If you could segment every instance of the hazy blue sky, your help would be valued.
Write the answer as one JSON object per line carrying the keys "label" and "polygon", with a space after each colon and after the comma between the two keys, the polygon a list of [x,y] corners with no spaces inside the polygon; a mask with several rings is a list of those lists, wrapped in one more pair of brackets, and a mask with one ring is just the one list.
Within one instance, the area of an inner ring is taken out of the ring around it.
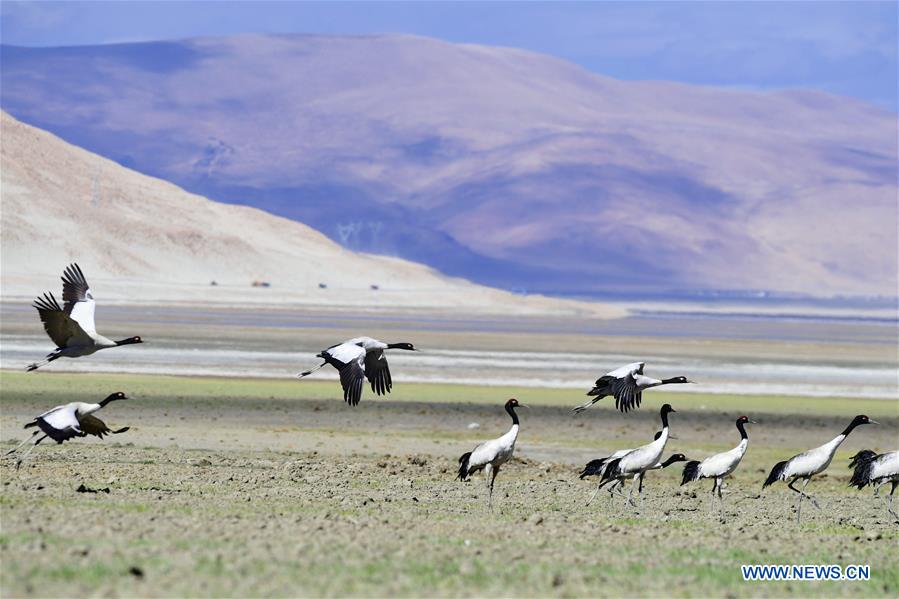
{"label": "hazy blue sky", "polygon": [[179,38],[248,32],[307,33],[410,33],[455,41],[521,47],[569,59],[597,72],[624,79],[663,79],[705,84],[760,88],[806,86],[865,99],[896,112],[897,96],[897,2],[619,2],[588,3],[530,2],[405,3],[395,2],[23,2],[3,1],[0,7],[2,43],[32,46],[61,46]]}

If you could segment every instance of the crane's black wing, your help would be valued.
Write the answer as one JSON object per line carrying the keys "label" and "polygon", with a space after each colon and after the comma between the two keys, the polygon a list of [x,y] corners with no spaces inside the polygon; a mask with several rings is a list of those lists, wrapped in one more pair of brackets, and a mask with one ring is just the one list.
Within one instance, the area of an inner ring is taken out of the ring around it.
{"label": "crane's black wing", "polygon": [[382,349],[367,352],[365,358],[365,374],[369,381],[373,392],[379,395],[383,395],[391,392],[392,386],[392,380],[387,360]]}
{"label": "crane's black wing", "polygon": [[642,398],[642,394],[632,374],[626,376],[615,380],[611,384],[612,395],[616,398],[616,406],[620,411],[625,413],[640,406]]}
{"label": "crane's black wing", "polygon": [[365,351],[361,346],[345,342],[322,351],[319,356],[338,370],[342,387],[344,392],[344,399],[350,406],[357,406],[360,400],[365,379]]}
{"label": "crane's black wing", "polygon": [[112,434],[119,434],[127,431],[131,427],[125,427],[116,430],[112,430],[100,419],[91,415],[87,415],[79,418],[79,420],[83,436],[90,434],[98,437],[102,439],[105,435]]}
{"label": "crane's black wing", "polygon": [[77,326],[63,310],[52,293],[47,293],[35,299],[32,306],[37,309],[45,330],[48,335],[57,347],[65,347],[71,337],[75,335],[80,329],[75,330]]}
{"label": "crane's black wing", "polygon": [[91,299],[89,286],[80,268],[76,262],[67,267],[64,271],[62,279],[63,283],[63,300],[66,305],[67,312],[71,311],[70,304]]}
{"label": "crane's black wing", "polygon": [[344,398],[347,403],[352,406],[356,406],[360,401],[365,379],[364,367],[360,361],[354,361],[344,366],[339,372],[341,383],[344,393]]}

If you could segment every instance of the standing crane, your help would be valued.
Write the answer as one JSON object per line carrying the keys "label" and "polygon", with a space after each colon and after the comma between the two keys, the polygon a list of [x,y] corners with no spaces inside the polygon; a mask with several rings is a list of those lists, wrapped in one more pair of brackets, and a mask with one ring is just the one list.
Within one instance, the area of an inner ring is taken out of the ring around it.
{"label": "standing crane", "polygon": [[[819,447],[807,451],[775,465],[763,485],[763,489],[776,482],[789,480],[788,487],[799,495],[797,505],[797,522],[801,522],[801,504],[803,498],[809,499],[816,508],[821,509],[816,500],[804,492],[812,477],[825,471],[830,464],[836,451],[846,438],[857,426],[869,424],[880,424],[864,415],[857,415],[841,433],[829,442]],[[799,480],[804,480],[803,486],[801,490],[793,486]]]}
{"label": "standing crane", "polygon": [[722,492],[725,485],[724,479],[736,470],[748,448],[748,436],[744,427],[748,423],[756,424],[745,415],[739,417],[736,421],[736,425],[741,437],[739,444],[729,451],[716,454],[701,461],[690,461],[685,465],[682,478],[681,486],[693,481],[705,478],[713,478],[714,482],[711,492],[719,501],[719,505],[723,498]]}
{"label": "standing crane", "polygon": [[480,444],[471,451],[463,454],[459,459],[458,478],[463,481],[467,480],[472,474],[480,470],[484,470],[488,488],[488,509],[492,509],[492,496],[495,479],[502,465],[512,458],[519,431],[519,419],[515,409],[519,407],[528,408],[524,404],[520,404],[517,399],[511,398],[505,404],[505,410],[512,419],[512,425],[508,432],[498,438]]}

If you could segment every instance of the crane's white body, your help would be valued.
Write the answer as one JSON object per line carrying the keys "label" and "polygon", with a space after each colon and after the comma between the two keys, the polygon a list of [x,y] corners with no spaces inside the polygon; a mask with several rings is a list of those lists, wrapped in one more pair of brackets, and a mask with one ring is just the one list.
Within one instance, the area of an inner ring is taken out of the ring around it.
{"label": "crane's white body", "polygon": [[609,377],[617,379],[625,378],[629,375],[634,375],[640,373],[645,366],[645,362],[638,362],[625,365],[606,373],[603,377]]}
{"label": "crane's white body", "polygon": [[387,344],[373,338],[365,336],[361,336],[349,340],[343,343],[346,344],[354,344],[362,347],[367,352],[379,350],[384,350],[388,348]]}
{"label": "crane's white body", "polygon": [[669,434],[669,428],[666,424],[663,428],[659,438],[648,444],[630,451],[622,457],[620,459],[618,470],[621,475],[631,475],[640,474],[650,469],[655,465],[661,463],[661,458],[668,440]]}
{"label": "crane's white body", "polygon": [[516,443],[520,428],[519,424],[513,424],[507,433],[496,439],[487,441],[479,445],[473,450],[469,459],[469,470],[475,470],[479,467],[490,467],[497,469],[503,464],[509,461],[513,456]]}
{"label": "crane's white body", "polygon": [[630,477],[634,480],[628,493],[628,502],[632,502],[631,497],[635,487],[639,487],[638,494],[642,500],[642,481],[647,470],[661,467],[661,458],[669,437],[669,428],[665,423],[659,438],[648,444],[633,450],[621,457],[617,467],[617,472],[613,473],[607,471],[607,474],[616,477],[618,485],[623,485],[623,481]]}
{"label": "crane's white body", "polygon": [[872,462],[869,476],[871,483],[879,486],[894,481],[899,480],[899,450],[878,455]]}
{"label": "crane's white body", "polygon": [[[601,482],[610,463],[614,460],[622,457],[635,450],[632,448],[615,451],[610,455],[602,459],[602,464],[598,470],[594,472],[588,472],[587,469],[590,465],[589,463],[580,477],[596,475],[599,477],[600,483],[597,488],[591,496],[587,503],[588,506],[595,498],[602,486]],[[607,489],[611,497],[615,491],[621,493],[620,488],[623,483],[623,479],[616,479]],[[661,461],[659,461],[659,467],[661,467]]]}
{"label": "crane's white body", "polygon": [[723,478],[733,473],[740,463],[746,452],[748,447],[748,439],[741,439],[739,445],[726,452],[716,454],[702,461],[699,466],[699,478]]}
{"label": "crane's white body", "polygon": [[80,422],[82,418],[100,410],[101,406],[97,403],[72,402],[67,404],[55,407],[37,417],[42,420],[49,426],[61,432],[71,430],[79,434],[81,433]]}
{"label": "crane's white body", "polygon": [[360,345],[350,340],[332,347],[326,350],[332,357],[346,364],[357,362],[364,372],[364,358],[366,354],[366,350]]}
{"label": "crane's white body", "polygon": [[795,456],[788,461],[780,480],[786,481],[788,479],[798,477],[810,477],[819,474],[828,468],[837,450],[846,438],[846,434],[840,434],[828,443]]}

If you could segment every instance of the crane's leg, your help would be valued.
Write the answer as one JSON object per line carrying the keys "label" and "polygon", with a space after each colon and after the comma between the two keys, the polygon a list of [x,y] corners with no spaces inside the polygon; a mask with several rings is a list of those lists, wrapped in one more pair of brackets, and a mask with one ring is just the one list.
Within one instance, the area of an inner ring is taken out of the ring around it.
{"label": "crane's leg", "polygon": [[489,474],[488,472],[489,482],[488,505],[488,509],[492,510],[492,497],[494,486],[495,479],[497,475],[499,470],[498,466],[494,467],[491,467]]}
{"label": "crane's leg", "polygon": [[890,493],[888,497],[888,510],[891,515],[899,521],[899,515],[894,511],[892,506],[893,502],[893,496],[896,489],[899,485],[899,481],[894,480],[891,484],[891,489]]}
{"label": "crane's leg", "polygon": [[26,367],[26,371],[29,372],[33,371],[52,362],[53,361],[61,357],[61,353],[51,353],[43,360],[30,364]]}
{"label": "crane's leg", "polygon": [[806,479],[802,489],[803,489],[803,493],[808,500],[810,500],[815,507],[820,510],[821,509],[814,497],[804,492],[811,479],[811,477]]}
{"label": "crane's leg", "polygon": [[621,489],[623,485],[622,481],[620,479],[616,479],[613,485],[608,488],[610,495],[610,503],[615,493],[623,497],[625,495]]}
{"label": "crane's leg", "polygon": [[638,495],[640,500],[640,510],[643,510],[644,495],[643,497],[643,484],[644,472],[641,472],[636,475],[635,479],[639,479]]}
{"label": "crane's leg", "polygon": [[712,501],[709,505],[708,511],[709,515],[714,511],[716,502],[716,495],[718,483],[718,479],[713,477],[713,486],[710,492],[712,497]]}
{"label": "crane's leg", "polygon": [[44,434],[42,437],[38,438],[25,454],[18,458],[15,469],[18,470],[21,464],[41,441],[48,437]]}
{"label": "crane's leg", "polygon": [[[605,485],[601,482],[591,496],[586,505],[590,505],[590,504],[595,498],[599,491]],[[611,498],[613,491],[620,482],[617,480],[613,480],[613,484],[606,489],[610,494],[610,498]]]}
{"label": "crane's leg", "polygon": [[30,441],[33,440],[35,436],[41,433],[43,431],[37,430],[32,433],[31,437],[27,438],[14,448],[6,452],[5,456],[8,456],[14,453],[24,445]]}
{"label": "crane's leg", "polygon": [[725,520],[724,510],[723,491],[726,483],[725,482],[724,477],[721,477],[717,479],[718,481],[718,497],[719,517],[722,522],[726,521]]}
{"label": "crane's leg", "polygon": [[788,483],[788,487],[799,494],[797,506],[797,523],[801,522],[801,503],[804,493],[798,489],[793,486],[797,479],[795,478]]}
{"label": "crane's leg", "polygon": [[632,494],[634,490],[638,485],[638,480],[635,476],[632,483],[627,497],[627,501],[630,505],[634,507],[638,507],[636,503],[632,499]]}

